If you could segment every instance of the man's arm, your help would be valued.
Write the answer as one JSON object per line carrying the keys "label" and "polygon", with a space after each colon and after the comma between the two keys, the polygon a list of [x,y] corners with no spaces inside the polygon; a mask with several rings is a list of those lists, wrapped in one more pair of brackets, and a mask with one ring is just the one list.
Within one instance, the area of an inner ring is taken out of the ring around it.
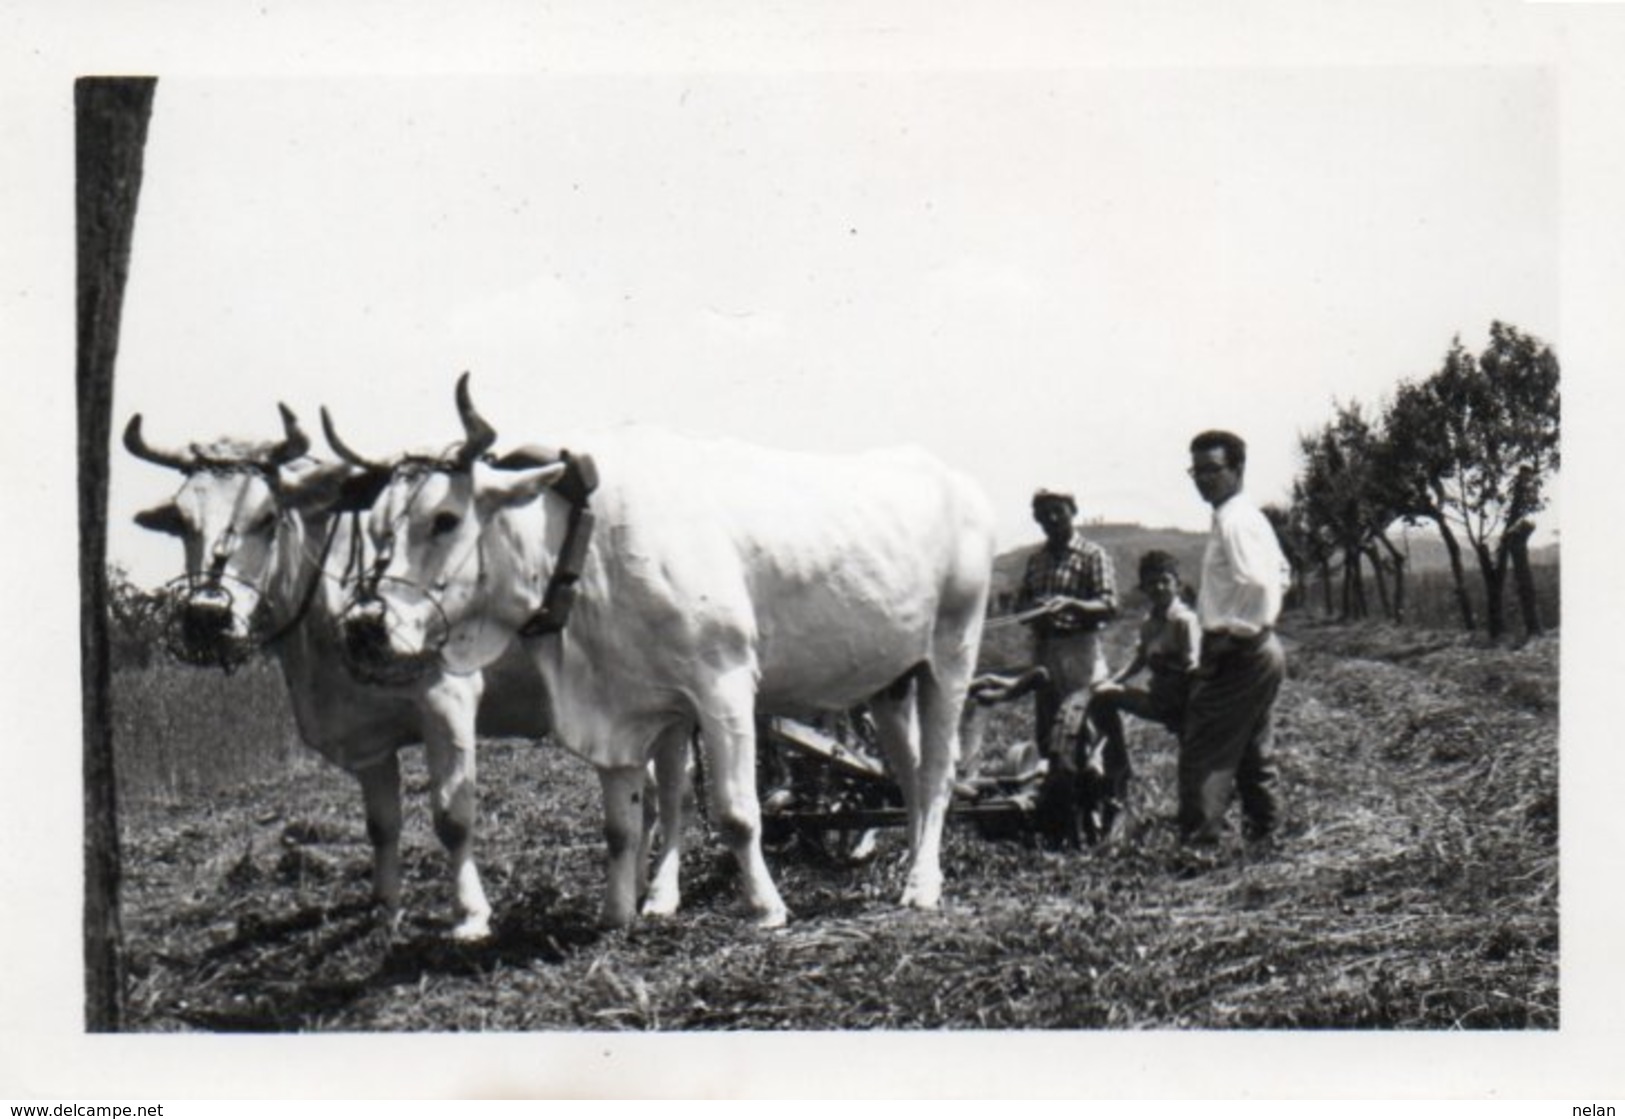
{"label": "man's arm", "polygon": [[1117,616],[1117,599],[1114,566],[1109,554],[1102,547],[1094,546],[1085,553],[1086,570],[1081,594],[1070,596],[1056,596],[1056,611],[1066,610],[1077,620],[1103,623],[1111,620]]}
{"label": "man's arm", "polygon": [[1273,625],[1279,612],[1284,588],[1282,576],[1284,562],[1272,528],[1261,513],[1255,516],[1237,517],[1225,525],[1221,543],[1228,555],[1239,599],[1239,611],[1253,631]]}
{"label": "man's arm", "polygon": [[1106,622],[1117,615],[1115,605],[1108,599],[1099,596],[1088,598],[1083,598],[1057,594],[1046,601],[1048,614],[1066,614],[1073,620]]}
{"label": "man's arm", "polygon": [[1185,663],[1183,667],[1188,671],[1195,671],[1200,665],[1203,636],[1200,620],[1193,609],[1183,613],[1180,620],[1185,652]]}
{"label": "man's arm", "polygon": [[1016,612],[1022,612],[1035,604],[1036,596],[1034,592],[1036,555],[1028,557],[1016,599]]}
{"label": "man's arm", "polygon": [[1149,660],[1143,642],[1136,646],[1134,656],[1128,664],[1103,682],[1092,689],[1097,692],[1121,690],[1127,682],[1147,667]]}

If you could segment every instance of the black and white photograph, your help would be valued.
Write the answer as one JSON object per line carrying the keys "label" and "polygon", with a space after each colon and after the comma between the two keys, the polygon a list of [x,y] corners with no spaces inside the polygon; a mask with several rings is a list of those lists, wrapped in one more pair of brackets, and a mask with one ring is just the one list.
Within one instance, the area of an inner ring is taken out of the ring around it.
{"label": "black and white photograph", "polygon": [[[925,1096],[1617,1098],[1622,1002],[1610,683],[1616,616],[1612,293],[1618,293],[1616,4],[1504,3],[1254,4],[626,8],[403,5],[396,25],[267,5],[162,42],[130,12],[55,23],[29,8],[6,131],[38,177],[7,202],[31,274],[8,275],[5,312],[30,362],[13,369],[7,471],[40,531],[6,551],[23,631],[6,658],[21,732],[4,807],[14,856],[3,1096]],[[436,1034],[457,1060],[400,1058]]]}

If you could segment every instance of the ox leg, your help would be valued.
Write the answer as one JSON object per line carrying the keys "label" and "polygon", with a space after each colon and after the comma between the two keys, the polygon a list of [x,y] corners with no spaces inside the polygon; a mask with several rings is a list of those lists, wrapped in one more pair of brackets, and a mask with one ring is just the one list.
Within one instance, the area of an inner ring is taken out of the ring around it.
{"label": "ox leg", "polygon": [[788,912],[768,870],[761,849],[761,815],[756,783],[756,741],[754,703],[755,682],[751,671],[740,668],[717,681],[716,691],[699,713],[701,739],[705,755],[714,822],[724,842],[730,847],[741,871],[746,902],[760,927],[773,928],[786,924]]}
{"label": "ox leg", "polygon": [[919,763],[919,740],[913,691],[911,687],[893,687],[873,697],[870,704],[875,723],[877,739],[887,763],[902,793],[908,822],[908,839],[911,865],[918,847],[917,774]]}
{"label": "ox leg", "polygon": [[401,918],[401,863],[399,841],[402,828],[402,812],[399,763],[396,755],[392,753],[384,760],[355,774],[363,789],[367,834],[373,849],[373,893],[391,934],[398,928]]}
{"label": "ox leg", "polygon": [[623,766],[598,769],[605,811],[605,836],[607,847],[607,889],[600,915],[600,923],[606,927],[623,927],[629,925],[635,916],[640,874],[638,865],[643,846],[643,795],[647,769],[642,766]]}
{"label": "ox leg", "polygon": [[920,726],[920,762],[915,781],[915,804],[910,806],[911,835],[917,842],[901,900],[903,905],[934,910],[940,906],[943,879],[940,864],[941,838],[952,793],[952,778],[958,754],[958,727],[965,689],[945,687],[932,671],[920,674],[917,684],[918,715]]}
{"label": "ox leg", "polygon": [[639,832],[639,849],[635,864],[635,884],[636,896],[640,899],[646,899],[649,892],[649,878],[648,869],[655,850],[656,833],[659,826],[659,797],[658,782],[653,763],[645,767],[641,797],[642,817]]}
{"label": "ox leg", "polygon": [[456,677],[443,679],[428,691],[424,728],[434,830],[448,854],[456,894],[457,920],[451,935],[456,940],[471,941],[489,936],[491,911],[473,855],[473,838],[477,803],[476,784],[475,716],[480,694],[478,677]]}
{"label": "ox leg", "polygon": [[687,767],[689,744],[692,738],[692,726],[684,723],[665,732],[656,744],[654,759],[658,800],[659,850],[642,911],[647,915],[667,916],[676,912],[680,902],[679,870],[683,829],[686,821],[686,805],[689,783]]}

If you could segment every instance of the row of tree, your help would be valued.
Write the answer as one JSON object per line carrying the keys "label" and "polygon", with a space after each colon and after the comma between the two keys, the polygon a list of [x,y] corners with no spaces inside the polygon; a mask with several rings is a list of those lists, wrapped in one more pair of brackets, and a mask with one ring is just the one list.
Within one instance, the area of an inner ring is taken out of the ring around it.
{"label": "row of tree", "polygon": [[[1292,563],[1297,594],[1306,601],[1310,574],[1318,575],[1326,611],[1345,619],[1368,616],[1365,573],[1369,568],[1384,615],[1403,621],[1406,608],[1406,555],[1390,538],[1397,525],[1433,525],[1448,553],[1461,623],[1470,630],[1481,625],[1468,589],[1467,554],[1475,561],[1484,586],[1485,628],[1493,639],[1507,632],[1505,587],[1510,570],[1525,632],[1542,631],[1527,543],[1547,500],[1548,482],[1560,467],[1560,364],[1550,346],[1508,324],[1493,322],[1487,347],[1475,357],[1456,336],[1439,369],[1424,379],[1404,382],[1372,411],[1355,401],[1334,404],[1334,415],[1322,428],[1300,436],[1301,466],[1288,507],[1268,509]],[[1340,601],[1334,603],[1334,584],[1341,575]]]}

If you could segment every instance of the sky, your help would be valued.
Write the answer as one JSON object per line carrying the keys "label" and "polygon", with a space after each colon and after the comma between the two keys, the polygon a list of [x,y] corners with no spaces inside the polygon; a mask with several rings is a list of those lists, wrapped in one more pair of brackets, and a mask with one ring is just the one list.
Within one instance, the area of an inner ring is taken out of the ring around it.
{"label": "sky", "polygon": [[[1375,67],[944,68],[885,72],[603,72],[499,77],[161,77],[151,123],[116,380],[115,426],[139,410],[154,444],[277,434],[276,402],[288,402],[319,442],[317,407],[328,405],[351,444],[377,456],[457,437],[451,385],[463,369],[504,441],[552,441],[556,433],[639,422],[829,453],[917,443],[980,480],[999,510],[1001,549],[1039,538],[1027,502],[1036,486],[1074,491],[1083,517],[1203,529],[1209,516],[1184,475],[1189,437],[1207,427],[1231,427],[1250,442],[1249,488],[1259,502],[1288,497],[1299,435],[1327,421],[1337,399],[1377,405],[1399,380],[1431,373],[1456,334],[1477,348],[1499,318],[1558,345],[1558,88],[1539,67]],[[114,449],[110,555],[146,584],[180,573],[179,546],[132,526],[133,513],[168,496],[179,478]]]}

